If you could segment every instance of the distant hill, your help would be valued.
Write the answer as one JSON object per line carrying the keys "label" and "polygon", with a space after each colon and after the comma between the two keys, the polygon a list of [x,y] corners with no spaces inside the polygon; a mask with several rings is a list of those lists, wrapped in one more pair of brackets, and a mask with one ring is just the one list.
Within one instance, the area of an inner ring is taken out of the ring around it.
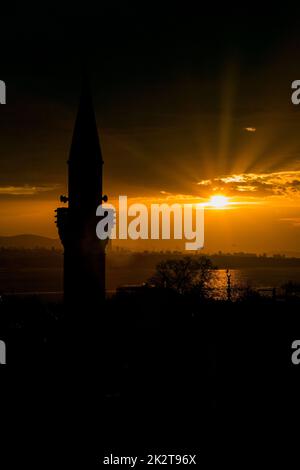
{"label": "distant hill", "polygon": [[52,247],[60,249],[62,247],[59,239],[54,239],[46,237],[36,235],[26,234],[11,236],[0,236],[0,247],[5,248],[23,248],[27,249],[42,248],[46,248],[51,249]]}

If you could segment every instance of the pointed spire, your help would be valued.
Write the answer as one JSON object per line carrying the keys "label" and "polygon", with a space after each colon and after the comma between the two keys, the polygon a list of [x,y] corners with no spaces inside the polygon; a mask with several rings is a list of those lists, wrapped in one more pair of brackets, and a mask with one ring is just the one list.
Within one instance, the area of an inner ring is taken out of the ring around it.
{"label": "pointed spire", "polygon": [[85,72],[82,81],[82,86],[80,100],[75,124],[72,141],[69,162],[81,161],[87,164],[93,160],[101,164],[103,163],[96,120],[91,91],[90,84],[86,73]]}
{"label": "pointed spire", "polygon": [[69,208],[80,208],[93,212],[102,200],[102,169],[103,163],[96,120],[92,97],[89,82],[85,73],[82,83],[82,89],[72,140],[69,158]]}

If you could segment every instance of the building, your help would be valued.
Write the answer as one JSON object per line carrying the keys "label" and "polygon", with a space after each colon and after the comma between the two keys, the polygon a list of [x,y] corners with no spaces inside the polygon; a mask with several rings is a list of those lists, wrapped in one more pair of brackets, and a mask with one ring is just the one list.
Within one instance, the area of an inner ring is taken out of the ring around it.
{"label": "building", "polygon": [[92,98],[88,82],[84,79],[72,140],[68,164],[68,196],[61,196],[61,201],[69,206],[57,208],[57,223],[59,235],[64,248],[64,299],[67,306],[75,309],[85,307],[89,305],[100,306],[105,297],[105,248],[108,240],[100,241],[96,235],[96,209],[102,202],[107,200],[102,191],[103,162],[96,121]]}

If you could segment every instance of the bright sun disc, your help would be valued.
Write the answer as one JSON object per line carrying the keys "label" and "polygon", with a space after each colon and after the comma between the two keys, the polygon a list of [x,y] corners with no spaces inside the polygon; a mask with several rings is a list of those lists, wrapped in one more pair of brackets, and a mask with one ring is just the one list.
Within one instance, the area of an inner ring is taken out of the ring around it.
{"label": "bright sun disc", "polygon": [[209,205],[215,208],[223,208],[228,205],[229,201],[227,197],[220,195],[214,195],[216,196],[212,196],[209,201]]}

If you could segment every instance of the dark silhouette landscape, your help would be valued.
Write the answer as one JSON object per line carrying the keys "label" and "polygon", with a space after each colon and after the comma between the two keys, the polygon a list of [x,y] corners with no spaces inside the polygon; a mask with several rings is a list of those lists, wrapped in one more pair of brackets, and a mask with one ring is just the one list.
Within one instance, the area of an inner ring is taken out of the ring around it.
{"label": "dark silhouette landscape", "polygon": [[[296,7],[273,6],[266,11],[251,4],[240,5],[140,4],[107,2],[88,12],[72,4],[71,11],[43,6],[45,14],[32,16],[22,6],[15,15],[1,17],[1,84],[6,84],[6,104],[0,105],[0,346],[5,346],[6,358],[1,360],[1,427],[0,468],[99,469],[107,456],[139,456],[142,467],[148,454],[195,455],[199,468],[296,467],[288,461],[299,449],[299,365],[292,360],[294,341],[300,337],[300,215],[300,173],[299,104],[294,100],[299,76],[300,18]],[[176,220],[176,214],[167,211],[173,204],[193,206],[205,217],[195,227],[195,244],[185,231],[185,218]],[[169,231],[161,209],[161,230],[152,230],[148,208],[162,204],[174,225]],[[115,208],[122,194],[127,199],[125,236],[120,236],[120,219]],[[135,203],[145,207],[144,225],[135,221],[135,237],[129,236]]]}

